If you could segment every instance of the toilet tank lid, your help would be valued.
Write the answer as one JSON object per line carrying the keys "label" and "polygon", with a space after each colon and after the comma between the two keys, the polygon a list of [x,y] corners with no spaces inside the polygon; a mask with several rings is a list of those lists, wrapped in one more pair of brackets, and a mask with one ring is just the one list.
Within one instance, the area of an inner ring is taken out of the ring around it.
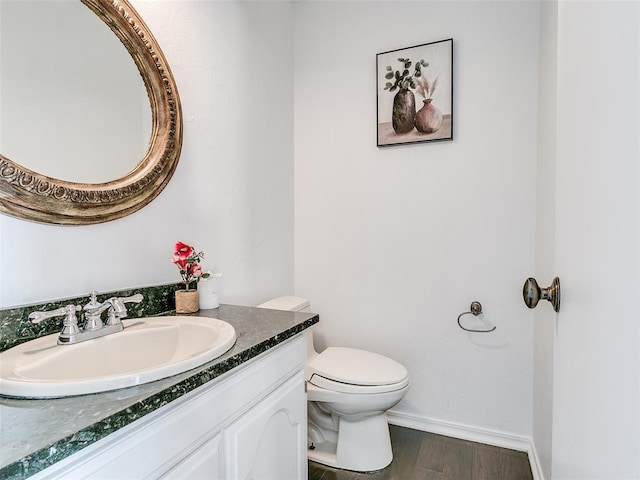
{"label": "toilet tank lid", "polygon": [[300,297],[290,296],[285,296],[273,299],[258,305],[258,308],[263,308],[280,310],[295,311],[300,311],[305,308],[309,307],[310,303],[308,300]]}

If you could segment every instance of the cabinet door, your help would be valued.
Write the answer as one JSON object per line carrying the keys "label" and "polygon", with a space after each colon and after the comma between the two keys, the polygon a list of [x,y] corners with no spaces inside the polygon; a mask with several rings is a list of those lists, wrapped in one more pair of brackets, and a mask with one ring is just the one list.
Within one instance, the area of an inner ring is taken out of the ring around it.
{"label": "cabinet door", "polygon": [[306,397],[304,391],[304,372],[299,372],[260,402],[237,421],[224,431],[226,478],[241,480],[295,480],[307,478],[306,448]]}
{"label": "cabinet door", "polygon": [[218,434],[200,447],[196,451],[189,455],[164,475],[159,478],[164,480],[183,479],[223,480],[221,457],[222,434]]}

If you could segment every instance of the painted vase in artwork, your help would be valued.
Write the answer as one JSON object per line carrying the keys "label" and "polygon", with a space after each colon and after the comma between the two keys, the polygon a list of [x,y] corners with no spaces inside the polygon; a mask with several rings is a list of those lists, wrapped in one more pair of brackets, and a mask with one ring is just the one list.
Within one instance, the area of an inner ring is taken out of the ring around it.
{"label": "painted vase in artwork", "polygon": [[423,100],[424,105],[416,114],[414,123],[416,128],[419,132],[428,134],[436,132],[440,127],[442,123],[442,112],[432,104],[432,98]]}
{"label": "painted vase in artwork", "polygon": [[406,133],[411,131],[414,127],[414,121],[416,113],[415,104],[415,97],[413,92],[407,89],[400,89],[394,98],[393,104],[392,123],[393,128],[396,133]]}

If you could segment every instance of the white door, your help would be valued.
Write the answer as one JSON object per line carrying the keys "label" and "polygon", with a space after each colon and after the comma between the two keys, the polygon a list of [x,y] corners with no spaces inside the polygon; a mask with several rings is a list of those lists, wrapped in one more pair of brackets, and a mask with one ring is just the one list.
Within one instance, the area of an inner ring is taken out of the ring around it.
{"label": "white door", "polygon": [[553,374],[552,479],[640,479],[640,93],[640,2],[564,2],[557,4],[557,91],[555,247],[555,272],[562,281],[562,306],[556,321]]}

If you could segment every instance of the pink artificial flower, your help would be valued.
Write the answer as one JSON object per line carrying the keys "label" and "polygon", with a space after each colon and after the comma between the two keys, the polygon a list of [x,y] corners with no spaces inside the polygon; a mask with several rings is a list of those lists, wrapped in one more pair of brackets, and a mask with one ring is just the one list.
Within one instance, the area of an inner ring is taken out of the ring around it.
{"label": "pink artificial flower", "polygon": [[197,279],[203,275],[202,267],[199,264],[195,263],[190,265],[189,274],[193,277]]}
{"label": "pink artificial flower", "polygon": [[178,263],[175,260],[176,257],[181,260],[186,261],[194,252],[194,248],[180,241],[175,244],[174,263]]}
{"label": "pink artificial flower", "polygon": [[197,281],[201,278],[207,278],[211,275],[208,272],[204,273],[199,263],[204,256],[203,252],[196,252],[193,247],[182,242],[177,242],[174,249],[175,251],[172,258],[172,262],[179,268],[180,274],[187,290],[189,289],[189,284],[194,281]]}
{"label": "pink artificial flower", "polygon": [[174,253],[173,257],[172,262],[178,266],[180,270],[185,270],[187,265],[187,263],[186,259],[181,258],[177,253]]}

